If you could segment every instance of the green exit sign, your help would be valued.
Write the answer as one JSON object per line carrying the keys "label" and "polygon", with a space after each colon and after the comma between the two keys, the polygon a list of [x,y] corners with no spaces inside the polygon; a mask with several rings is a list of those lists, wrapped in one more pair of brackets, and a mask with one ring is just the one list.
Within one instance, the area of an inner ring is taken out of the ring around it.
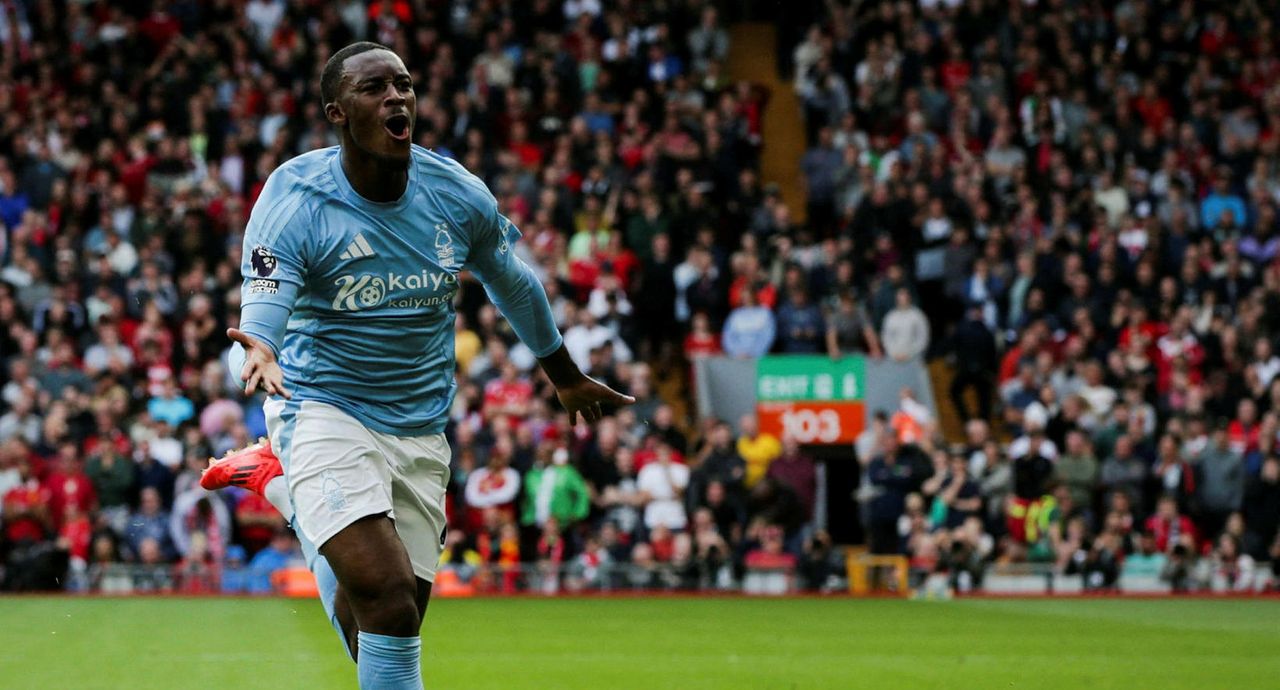
{"label": "green exit sign", "polygon": [[864,396],[865,364],[861,356],[843,357],[835,360],[821,356],[800,355],[796,356],[768,356],[760,359],[757,364],[756,389],[758,402],[793,401],[861,401]]}

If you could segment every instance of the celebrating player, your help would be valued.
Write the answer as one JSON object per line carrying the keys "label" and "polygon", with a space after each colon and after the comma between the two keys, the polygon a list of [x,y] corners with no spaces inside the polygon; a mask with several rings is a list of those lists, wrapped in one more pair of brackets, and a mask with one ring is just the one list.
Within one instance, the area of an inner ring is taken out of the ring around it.
{"label": "celebrating player", "polygon": [[253,209],[244,238],[242,323],[227,334],[243,348],[242,378],[249,394],[260,388],[271,396],[264,406],[271,443],[254,446],[212,463],[201,481],[208,490],[235,484],[265,495],[294,526],[319,586],[324,609],[357,663],[361,689],[422,688],[419,632],[445,536],[444,495],[448,481],[450,452],[443,432],[454,393],[454,297],[463,268],[475,275],[521,339],[536,355],[572,419],[599,420],[603,407],[635,402],[582,373],[569,357],[539,281],[511,249],[519,235],[482,182],[457,163],[410,143],[416,111],[412,79],[399,57],[384,46],[362,41],[339,50],[327,62],[320,80],[325,116],[340,131],[341,145],[300,155],[272,173]]}

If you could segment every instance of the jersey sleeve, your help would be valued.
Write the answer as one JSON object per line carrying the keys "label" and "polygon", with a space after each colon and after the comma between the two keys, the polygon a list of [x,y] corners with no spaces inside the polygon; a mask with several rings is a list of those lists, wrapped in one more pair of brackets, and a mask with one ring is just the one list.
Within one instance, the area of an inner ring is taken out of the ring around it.
{"label": "jersey sleeve", "polygon": [[245,231],[242,256],[242,311],[241,330],[269,343],[277,353],[282,342],[286,324],[305,280],[311,216],[306,207],[304,195],[297,193],[289,194],[286,183],[273,174],[254,207]]}
{"label": "jersey sleeve", "polygon": [[544,288],[530,267],[515,255],[513,246],[522,235],[511,221],[498,212],[496,200],[490,195],[486,194],[472,231],[471,245],[466,266],[481,282],[490,298],[510,324],[517,335],[538,358],[546,357],[559,349],[563,341],[555,322]]}

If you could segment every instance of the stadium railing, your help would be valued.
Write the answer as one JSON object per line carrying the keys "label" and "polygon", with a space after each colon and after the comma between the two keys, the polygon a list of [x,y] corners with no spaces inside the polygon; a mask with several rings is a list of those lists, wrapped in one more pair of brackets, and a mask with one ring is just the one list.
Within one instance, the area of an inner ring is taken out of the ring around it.
{"label": "stadium railing", "polygon": [[[933,597],[973,594],[1028,596],[1102,593],[1148,595],[1180,593],[1249,594],[1280,591],[1280,578],[1267,563],[1257,564],[1245,580],[1229,581],[1204,565],[1182,573],[1122,574],[1110,581],[1080,573],[1062,573],[1049,564],[1025,563],[990,565],[978,571],[929,572],[911,570],[905,590],[894,563],[874,564],[869,573],[848,573],[862,579],[855,592],[844,573],[832,573],[816,583],[807,580],[794,568],[751,568],[736,573],[730,565],[604,563],[590,566],[577,563],[443,564],[437,573],[434,594],[445,597],[532,594],[542,595],[645,592],[697,593],[738,593],[754,595],[784,595],[808,592]],[[114,563],[70,570],[62,585],[69,592],[114,595],[147,594],[256,594],[315,595],[314,581],[301,562],[275,571],[212,567],[201,564],[160,564],[148,565]]]}

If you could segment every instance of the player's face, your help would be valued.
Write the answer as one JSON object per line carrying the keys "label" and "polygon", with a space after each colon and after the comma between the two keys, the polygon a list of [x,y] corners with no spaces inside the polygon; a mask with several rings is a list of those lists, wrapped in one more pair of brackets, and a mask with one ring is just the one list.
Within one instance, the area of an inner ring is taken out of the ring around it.
{"label": "player's face", "polygon": [[335,110],[330,109],[329,118],[340,126],[346,125],[353,145],[375,158],[386,161],[407,164],[416,112],[416,99],[411,78],[401,59],[392,52],[384,50],[372,50],[350,57],[345,61],[341,92]]}

